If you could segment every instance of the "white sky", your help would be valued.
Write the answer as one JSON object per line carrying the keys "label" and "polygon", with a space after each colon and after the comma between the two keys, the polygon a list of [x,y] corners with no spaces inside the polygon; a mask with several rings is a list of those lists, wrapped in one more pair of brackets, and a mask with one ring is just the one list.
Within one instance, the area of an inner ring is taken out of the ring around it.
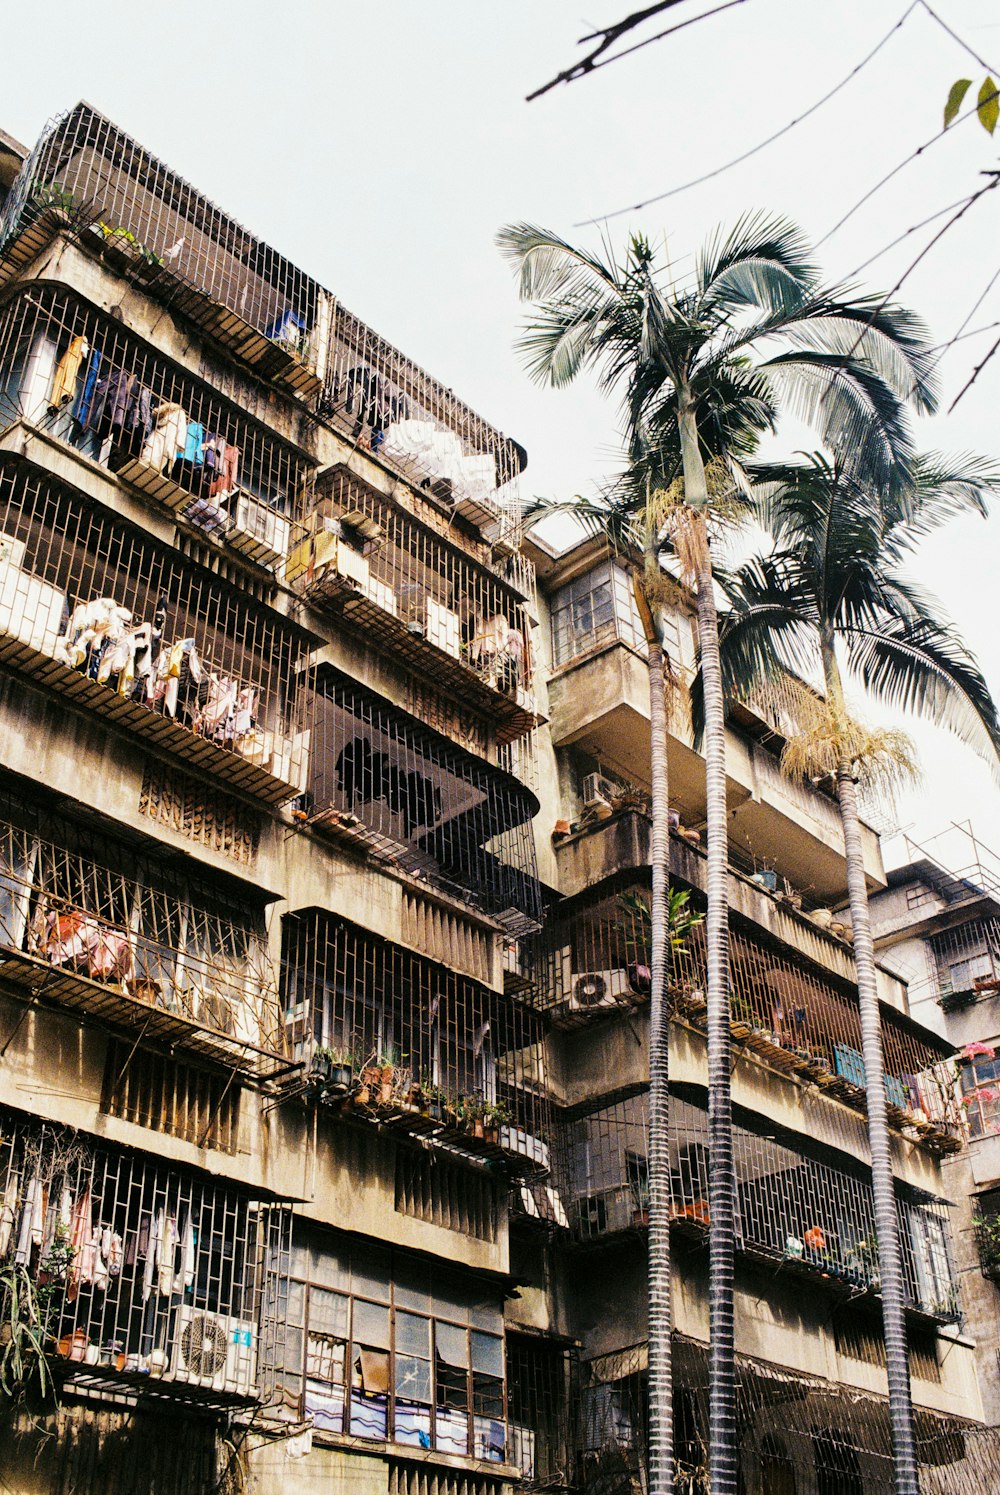
{"label": "white sky", "polygon": [[[850,70],[902,14],[907,0],[753,0],[527,106],[524,95],[573,60],[579,35],[626,13],[630,0],[518,0],[282,0],[179,0],[160,8],[113,0],[47,0],[6,23],[0,126],[30,144],[50,115],[86,98],[338,295],[348,306],[528,448],[527,492],[563,496],[589,490],[614,462],[615,415],[590,388],[543,392],[528,384],[511,349],[520,314],[510,273],[492,244],[501,223],[526,218],[595,245],[598,231],[573,225],[684,182],[722,163],[793,119]],[[718,179],[608,225],[617,245],[632,227],[665,238],[680,274],[709,230],[757,207],[789,215],[816,241],[883,174],[939,128],[944,95],[954,78],[983,73],[918,7],[872,64],[828,105],[778,143]],[[972,190],[997,160],[999,144],[969,120],[901,173],[821,249],[830,278],[846,276],[895,235]],[[924,316],[937,343],[951,337],[997,267],[1000,190],[975,206],[908,280],[900,296]],[[944,598],[1000,694],[1000,642],[993,620],[1000,516],[956,525],[921,556],[920,575]],[[917,732],[926,775],[920,792],[900,805],[899,820],[924,837],[951,819],[972,817],[980,835],[1000,850],[1000,800],[984,767],[941,733]],[[1000,353],[954,414],[923,423],[921,444],[999,456]],[[993,0],[941,0],[935,9],[1000,72],[1000,15]],[[945,408],[992,341],[989,332],[953,348],[943,365]],[[943,219],[863,271],[873,291],[890,287]],[[970,325],[1000,320],[1000,278]]]}

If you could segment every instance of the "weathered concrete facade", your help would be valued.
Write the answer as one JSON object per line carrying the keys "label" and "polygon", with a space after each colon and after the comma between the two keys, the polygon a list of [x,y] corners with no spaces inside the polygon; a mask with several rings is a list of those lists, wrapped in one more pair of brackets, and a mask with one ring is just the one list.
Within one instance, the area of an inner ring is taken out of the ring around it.
{"label": "weathered concrete facade", "polygon": [[[591,545],[557,557],[519,535],[519,449],[303,275],[83,104],[46,135],[15,178],[20,152],[0,136],[5,202],[0,249],[0,1260],[43,1304],[62,1410],[2,1443],[0,1478],[16,1491],[89,1489],[95,1467],[118,1489],[302,1491],[323,1485],[387,1495],[495,1495],[501,1486],[581,1487],[610,1468],[642,1481],[648,979],[641,908],[649,881],[648,679],[621,565]],[[741,707],[728,732],[740,1234],[737,1341],[749,1387],[782,1387],[814,1417],[779,1448],[765,1393],[743,1440],[745,1488],[822,1490],[834,1457],[873,1490],[888,1488],[867,1146],[851,949],[835,919],[845,878],[835,804],[780,777],[780,723]],[[906,1239],[915,1398],[947,1453],[927,1463],[955,1491],[970,1465],[955,1432],[983,1416],[950,1219],[960,1115],[947,1075],[950,1046],[913,1020],[905,980],[881,971],[901,1227]],[[678,960],[673,1045],[678,1421],[689,1470],[704,1432],[706,1094],[698,930]],[[704,887],[702,767],[678,708],[671,733],[672,872],[697,907]],[[675,667],[693,667],[691,619],[677,610]],[[886,887],[877,836],[865,848],[872,890]],[[868,1410],[844,1420],[843,1387]],[[140,1452],[153,1439],[162,1452],[144,1475]]]}

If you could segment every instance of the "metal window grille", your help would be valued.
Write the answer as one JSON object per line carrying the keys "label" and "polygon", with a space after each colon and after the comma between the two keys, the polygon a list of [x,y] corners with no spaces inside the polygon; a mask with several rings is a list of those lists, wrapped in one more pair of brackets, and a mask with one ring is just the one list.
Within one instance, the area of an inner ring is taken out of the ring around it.
{"label": "metal window grille", "polygon": [[0,246],[15,265],[37,240],[41,229],[75,228],[90,247],[107,254],[117,269],[124,270],[265,374],[309,395],[320,387],[313,368],[329,335],[329,298],[311,278],[245,229],[159,160],[84,102],[50,122],[23,167],[0,220]]}
{"label": "metal window grille", "polygon": [[991,918],[968,921],[931,936],[930,943],[937,970],[939,991],[944,996],[955,996],[963,993],[989,995],[1000,992],[1000,920]]}
{"label": "metal window grille", "polygon": [[269,568],[281,564],[295,534],[294,516],[304,504],[313,469],[303,456],[201,382],[179,369],[128,332],[124,326],[58,286],[36,285],[16,295],[0,312],[0,427],[19,418],[38,426],[94,463],[110,470],[183,522]]}
{"label": "metal window grille", "polygon": [[573,1482],[575,1436],[576,1356],[568,1347],[534,1336],[507,1332],[508,1414],[511,1463],[520,1470],[522,1481],[530,1488],[545,1489],[569,1487]]}
{"label": "metal window grille", "polygon": [[419,486],[449,514],[455,515],[499,540],[516,546],[521,536],[522,514],[518,478],[527,458],[520,447],[481,418],[439,382],[341,306],[336,307],[327,376],[319,407],[356,441]]}
{"label": "metal window grille", "polygon": [[[733,1128],[737,1184],[736,1239],[741,1251],[785,1264],[788,1270],[826,1278],[854,1290],[879,1288],[871,1171],[835,1166],[762,1132],[738,1124]],[[561,1144],[570,1216],[578,1239],[589,1240],[642,1225],[648,1222],[648,1092],[643,1091],[565,1123]],[[897,1202],[906,1294],[909,1306],[941,1319],[958,1318],[958,1288],[952,1258],[948,1207],[934,1200],[921,1201],[901,1188]],[[671,1216],[680,1226],[702,1236],[709,1224],[707,1112],[677,1096],[670,1098]]]}
{"label": "metal window grille", "polygon": [[134,1042],[113,1039],[108,1048],[101,1105],[103,1113],[176,1137],[200,1147],[210,1147],[232,1154],[238,1150],[241,1088],[233,1077],[184,1063],[174,1058],[135,1047]]}
{"label": "metal window grille", "polygon": [[305,651],[304,635],[229,582],[69,488],[9,458],[0,467],[0,657],[74,705],[86,707],[132,731],[159,749],[268,803],[281,803],[302,787],[306,743],[290,699],[297,666]]}
{"label": "metal window grille", "polygon": [[445,1159],[420,1152],[400,1151],[396,1156],[395,1177],[395,1208],[397,1212],[478,1239],[491,1242],[496,1240],[498,1204],[496,1184],[489,1177],[477,1175],[466,1168],[453,1166]]}
{"label": "metal window grille", "polygon": [[[819,1491],[821,1495],[854,1495],[855,1490],[890,1495],[894,1488],[890,1422],[886,1398],[743,1355],[737,1357],[738,1462],[742,1487],[756,1495],[777,1490]],[[586,1492],[646,1487],[646,1344],[637,1344],[583,1363],[581,1370],[582,1435],[579,1485]],[[917,1407],[915,1421],[921,1489],[931,1495],[976,1495],[990,1485],[1000,1452],[1000,1429]],[[692,1492],[704,1487],[708,1464],[708,1348],[676,1332],[673,1336],[675,1487]]]}
{"label": "metal window grille", "polygon": [[288,1353],[283,1382],[285,1402],[311,1416],[316,1436],[346,1434],[399,1448],[430,1449],[496,1463],[506,1463],[506,1384],[501,1304],[458,1276],[368,1244],[354,1252],[318,1234],[296,1238],[290,1299]]}
{"label": "metal window grille", "polygon": [[[734,922],[730,933],[733,1037],[773,1065],[820,1082],[835,1097],[857,1107],[863,1106],[865,1079],[857,995],[785,946],[767,943]],[[559,1025],[575,1024],[649,998],[647,889],[625,887],[618,893],[581,897],[539,937],[538,1001]],[[925,1138],[954,1146],[962,1127],[948,1045],[934,1045],[916,1023],[888,1006],[882,1006],[882,1035],[889,1114],[897,1125],[914,1123]],[[672,988],[677,1011],[697,1017],[705,1012],[706,958],[704,925],[697,925],[673,954]]]}
{"label": "metal window grille", "polygon": [[535,724],[531,625],[524,602],[513,586],[414,517],[407,493],[400,489],[390,497],[380,494],[341,467],[320,486],[317,505],[305,518],[311,533],[288,557],[285,576],[317,607],[332,612],[347,629],[357,633],[442,689],[451,689],[466,707],[478,707],[495,724],[499,741],[515,741]]}
{"label": "metal window grille", "polygon": [[228,1183],[164,1165],[149,1156],[111,1148],[88,1137],[5,1110],[0,1113],[0,1260],[7,1269],[19,1269],[38,1287],[44,1286],[45,1336],[55,1343],[55,1364],[66,1377],[116,1395],[130,1389],[140,1397],[169,1397],[212,1404],[268,1401],[283,1351],[290,1227],[290,1210]]}
{"label": "metal window grille", "polygon": [[139,814],[241,864],[252,866],[256,859],[262,826],[262,814],[234,797],[211,787],[192,775],[171,769],[158,760],[149,760],[145,768],[138,806]]}
{"label": "metal window grille", "polygon": [[511,933],[538,927],[541,906],[531,821],[539,806],[533,795],[501,770],[472,757],[348,677],[323,666],[315,675],[315,696],[310,708],[312,738],[310,791],[315,809],[310,824],[443,888],[499,921]]}
{"label": "metal window grille", "polygon": [[523,520],[517,480],[526,460],[522,448],[477,415],[444,386],[341,306],[316,282],[246,230],[92,107],[82,103],[50,122],[21,171],[0,218],[0,281],[18,272],[56,232],[69,228],[88,246],[267,377],[310,399],[319,394],[319,408],[355,439],[364,439],[385,463],[425,486],[444,511],[488,528],[492,537],[516,544]]}
{"label": "metal window grille", "polygon": [[115,841],[104,828],[75,824],[30,805],[15,788],[0,790],[0,967],[5,980],[38,998],[85,1013],[253,1074],[268,1074],[282,1065],[284,1034],[262,911],[248,908],[245,891],[210,885],[165,866],[132,844]]}
{"label": "metal window grille", "polygon": [[[331,1049],[353,1066],[355,1078],[364,1082],[369,1064],[390,1069],[392,1081],[383,1095],[375,1083],[364,1083],[365,1098],[352,1103],[351,1115],[390,1122],[404,1132],[414,1130],[459,1150],[504,1156],[525,1167],[544,1170],[548,1165],[549,1103],[547,1098],[543,1024],[532,1010],[450,970],[326,914],[315,912],[287,917],[284,922],[283,993],[289,1036],[296,1056],[308,1061],[315,1046]],[[502,1106],[508,1119],[498,1122],[495,1146],[461,1130],[460,1111],[470,1099],[484,1106]],[[438,1093],[446,1116],[432,1127],[409,1097],[413,1085]]]}

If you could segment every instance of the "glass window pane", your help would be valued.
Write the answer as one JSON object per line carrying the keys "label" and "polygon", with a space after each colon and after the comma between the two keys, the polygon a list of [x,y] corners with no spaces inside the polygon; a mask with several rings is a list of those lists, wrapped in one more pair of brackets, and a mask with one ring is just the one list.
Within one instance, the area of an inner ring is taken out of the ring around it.
{"label": "glass window pane", "polygon": [[389,1251],[366,1246],[363,1253],[359,1250],[352,1254],[351,1263],[353,1292],[387,1302],[389,1298],[389,1285],[391,1278]]}
{"label": "glass window pane", "polygon": [[313,1289],[310,1294],[309,1307],[309,1328],[314,1331],[346,1339],[348,1332],[348,1299],[342,1295],[319,1289]]}
{"label": "glass window pane", "polygon": [[474,1330],[471,1335],[471,1361],[473,1370],[485,1373],[489,1375],[503,1378],[503,1340],[499,1337]]}
{"label": "glass window pane", "polygon": [[435,1340],[438,1357],[449,1366],[466,1369],[468,1364],[468,1355],[466,1331],[457,1326],[437,1321],[435,1325]]}
{"label": "glass window pane", "polygon": [[355,1299],[354,1304],[353,1329],[353,1338],[355,1343],[388,1350],[390,1344],[389,1329],[389,1312],[387,1307],[360,1299]]}
{"label": "glass window pane", "polygon": [[395,1387],[397,1398],[428,1405],[431,1401],[431,1366],[430,1361],[411,1356],[396,1355]]}
{"label": "glass window pane", "polygon": [[395,1347],[397,1355],[404,1354],[415,1355],[430,1358],[430,1320],[413,1314],[397,1311],[395,1323]]}

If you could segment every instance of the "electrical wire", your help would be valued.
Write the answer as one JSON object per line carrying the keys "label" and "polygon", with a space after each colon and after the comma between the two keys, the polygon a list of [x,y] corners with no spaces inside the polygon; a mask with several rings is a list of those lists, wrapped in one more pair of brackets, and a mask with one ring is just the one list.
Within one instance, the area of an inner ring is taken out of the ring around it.
{"label": "electrical wire", "polygon": [[786,134],[817,111],[852,81],[874,58],[906,22],[922,0],[912,0],[896,22],[869,53],[831,89],[801,114],[777,131],[748,150],[722,165],[694,179],[632,205],[577,223],[574,227],[593,226],[625,214],[641,210],[715,178],[749,159]]}
{"label": "electrical wire", "polygon": [[876,260],[917,231],[960,206],[967,199],[963,197],[938,210],[894,238],[871,255],[851,271],[846,278],[849,281],[859,274]]}

